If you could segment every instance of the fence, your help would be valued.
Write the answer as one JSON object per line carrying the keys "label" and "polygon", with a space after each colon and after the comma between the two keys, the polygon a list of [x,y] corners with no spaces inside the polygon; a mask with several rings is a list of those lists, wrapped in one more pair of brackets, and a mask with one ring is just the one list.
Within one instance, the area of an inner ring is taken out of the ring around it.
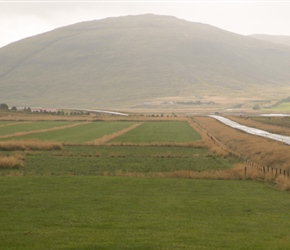
{"label": "fence", "polygon": [[[190,123],[191,122],[194,123],[195,127],[196,127],[205,133],[210,140],[217,146],[228,153],[229,155],[230,156],[235,157],[239,159],[251,167],[251,170],[256,170],[258,175],[262,177],[266,175],[267,174],[272,176],[273,177],[277,177],[280,175],[289,178],[290,176],[290,171],[278,168],[274,168],[267,166],[262,166],[258,164],[251,161],[245,157],[238,153],[230,149],[225,145],[220,140],[216,138],[211,134],[204,128],[199,124],[191,119]],[[245,177],[247,176],[248,172],[248,170],[246,166],[244,169],[244,173]]]}

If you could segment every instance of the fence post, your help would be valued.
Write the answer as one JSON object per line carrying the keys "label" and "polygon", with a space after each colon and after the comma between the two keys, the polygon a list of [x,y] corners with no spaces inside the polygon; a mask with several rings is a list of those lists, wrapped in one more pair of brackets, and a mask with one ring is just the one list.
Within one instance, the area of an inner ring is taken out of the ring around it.
{"label": "fence post", "polygon": [[245,167],[244,170],[244,177],[246,177],[247,167]]}

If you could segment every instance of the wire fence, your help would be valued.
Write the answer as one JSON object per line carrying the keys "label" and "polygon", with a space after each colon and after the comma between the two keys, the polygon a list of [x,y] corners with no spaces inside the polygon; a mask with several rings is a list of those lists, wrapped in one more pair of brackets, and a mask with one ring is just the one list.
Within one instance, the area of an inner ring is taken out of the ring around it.
{"label": "wire fence", "polygon": [[[228,153],[229,156],[238,158],[239,159],[246,164],[251,168],[250,171],[251,171],[255,170],[257,175],[261,177],[265,177],[266,175],[274,177],[283,176],[289,178],[290,178],[290,171],[284,169],[278,168],[273,168],[269,166],[262,166],[254,162],[253,162],[246,157],[241,154],[230,149],[221,141],[208,132],[208,131],[195,121],[192,120],[192,121],[198,129],[202,130],[207,136],[215,145],[223,150]],[[244,169],[244,176],[247,177],[249,170],[246,166]]]}

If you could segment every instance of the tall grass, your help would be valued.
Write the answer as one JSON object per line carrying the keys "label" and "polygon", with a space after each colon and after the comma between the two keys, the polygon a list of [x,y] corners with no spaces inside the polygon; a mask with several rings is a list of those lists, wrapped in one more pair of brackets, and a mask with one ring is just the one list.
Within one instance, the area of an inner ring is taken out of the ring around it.
{"label": "tall grass", "polygon": [[21,156],[18,154],[10,156],[0,156],[0,169],[18,169],[23,167],[24,166],[22,156]]}
{"label": "tall grass", "polygon": [[213,141],[207,131],[202,127],[195,121],[191,119],[188,119],[188,122],[191,127],[196,131],[197,131],[202,138],[202,140],[195,143],[198,145],[198,144],[202,147],[208,148],[209,149],[211,153],[207,153],[209,154],[213,154],[224,158],[229,156],[229,151],[222,147],[218,144]]}
{"label": "tall grass", "polygon": [[58,142],[47,142],[35,140],[31,141],[0,141],[0,150],[6,151],[27,150],[60,150],[63,148],[63,144]]}
{"label": "tall grass", "polygon": [[249,117],[243,118],[235,116],[231,116],[230,119],[242,124],[267,131],[271,133],[284,135],[289,136],[290,134],[290,121],[289,117],[253,117],[247,118]]}
{"label": "tall grass", "polygon": [[269,139],[256,136],[245,133],[229,127],[211,118],[207,117],[195,117],[194,119],[208,132],[216,138],[219,143],[218,147],[224,147],[240,156],[242,159],[251,161],[259,165],[264,166],[268,166],[274,168],[278,168],[288,170],[290,170],[289,162],[290,162],[289,146],[281,143],[273,141]]}
{"label": "tall grass", "polygon": [[278,176],[275,180],[275,185],[279,190],[286,191],[290,191],[290,179],[287,177],[280,175],[282,176]]}

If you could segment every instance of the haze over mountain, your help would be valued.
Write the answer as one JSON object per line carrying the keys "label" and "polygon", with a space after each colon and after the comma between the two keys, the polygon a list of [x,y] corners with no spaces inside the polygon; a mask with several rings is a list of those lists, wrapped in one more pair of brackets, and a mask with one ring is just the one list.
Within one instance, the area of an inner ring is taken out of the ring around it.
{"label": "haze over mountain", "polygon": [[138,106],[143,103],[153,102],[161,98],[171,100],[179,99],[189,100],[195,96],[214,95],[232,98],[239,97],[258,96],[264,91],[280,95],[284,94],[290,83],[290,47],[267,42],[262,40],[225,31],[206,24],[194,23],[168,16],[148,15],[119,17],[79,23],[61,28],[13,43],[0,49],[0,102],[4,102],[10,105],[64,107],[121,108]]}
{"label": "haze over mountain", "polygon": [[257,34],[254,34],[249,36],[251,37],[266,41],[279,44],[290,46],[290,36],[274,35]]}

